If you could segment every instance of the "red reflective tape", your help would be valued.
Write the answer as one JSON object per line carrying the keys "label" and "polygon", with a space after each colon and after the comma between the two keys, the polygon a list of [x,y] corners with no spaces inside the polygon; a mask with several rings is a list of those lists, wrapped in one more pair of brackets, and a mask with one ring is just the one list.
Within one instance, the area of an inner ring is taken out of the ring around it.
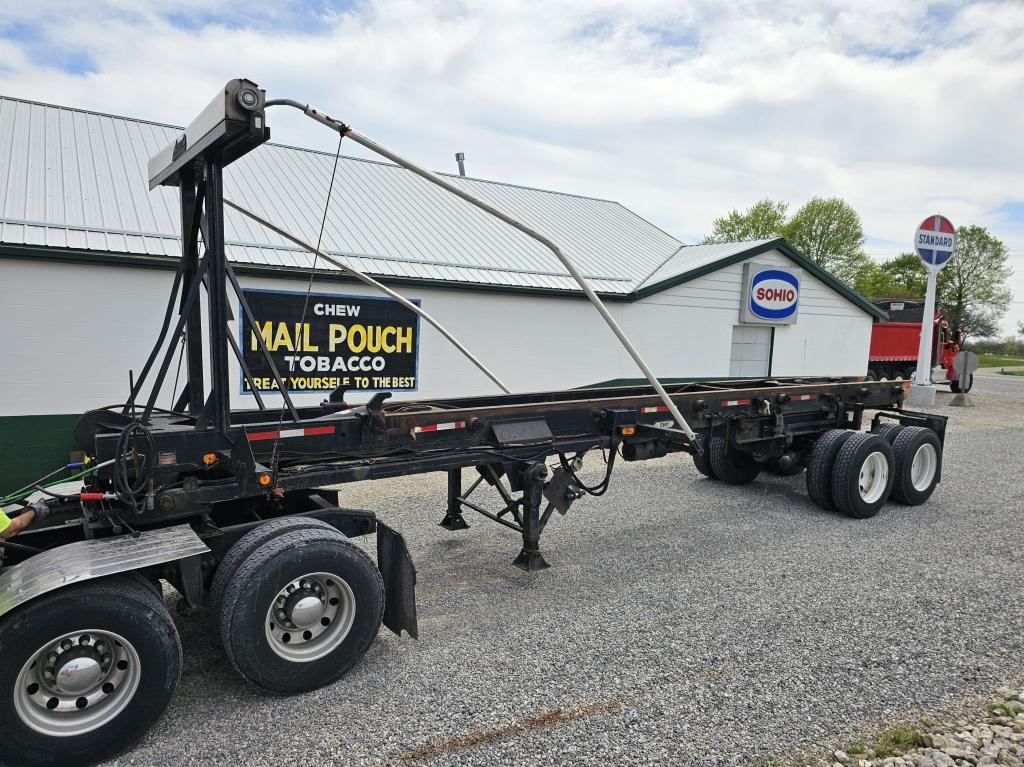
{"label": "red reflective tape", "polygon": [[313,436],[335,434],[336,428],[333,424],[329,426],[323,426],[294,429],[289,429],[278,431],[254,432],[247,434],[247,438],[249,442],[283,438],[306,436]]}
{"label": "red reflective tape", "polygon": [[335,426],[328,426],[312,427],[304,429],[305,436],[312,436],[334,434],[336,429]]}
{"label": "red reflective tape", "polygon": [[801,395],[795,395],[792,399],[802,401],[814,400],[817,398],[817,394],[805,394]]}
{"label": "red reflective tape", "polygon": [[663,405],[659,406],[653,406],[643,407],[640,409],[641,413],[668,412],[668,407]]}
{"label": "red reflective tape", "polygon": [[722,407],[741,406],[750,405],[752,400],[746,399],[740,400],[722,400]]}
{"label": "red reflective tape", "polygon": [[247,434],[247,439],[251,442],[264,440],[275,439],[278,437],[279,432],[275,431],[268,432],[253,432]]}
{"label": "red reflective tape", "polygon": [[454,422],[437,424],[432,424],[415,427],[410,431],[414,435],[418,433],[429,432],[434,432],[438,431],[460,429],[465,428],[465,421],[458,421]]}

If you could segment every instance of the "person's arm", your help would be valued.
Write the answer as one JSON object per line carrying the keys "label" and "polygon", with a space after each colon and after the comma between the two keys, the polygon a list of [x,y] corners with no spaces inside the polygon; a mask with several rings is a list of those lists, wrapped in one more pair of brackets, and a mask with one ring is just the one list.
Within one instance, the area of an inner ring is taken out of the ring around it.
{"label": "person's arm", "polygon": [[43,520],[50,510],[44,501],[33,502],[30,507],[14,518],[9,517],[0,509],[0,539],[7,539],[12,538],[38,519]]}

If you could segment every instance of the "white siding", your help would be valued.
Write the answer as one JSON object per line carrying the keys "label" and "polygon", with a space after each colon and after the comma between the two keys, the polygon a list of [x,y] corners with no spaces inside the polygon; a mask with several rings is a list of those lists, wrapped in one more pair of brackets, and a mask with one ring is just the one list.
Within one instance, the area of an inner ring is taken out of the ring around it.
{"label": "white siding", "polygon": [[[0,387],[0,416],[81,411],[124,399],[128,389],[128,369],[140,371],[156,337],[172,280],[170,271],[37,261],[1,260],[0,275],[6,298],[0,305],[0,356],[6,368]],[[409,287],[401,292],[417,299],[516,391],[574,387],[619,378],[640,378],[641,374],[585,299]],[[660,377],[728,377],[733,325],[738,323],[742,264],[738,264],[633,303],[612,302],[608,305]],[[772,375],[863,375],[866,363],[872,318],[805,272],[798,321],[776,330]],[[495,393],[495,387],[429,326],[422,322],[418,392],[400,396],[416,398]],[[305,284],[298,280],[242,278],[247,287],[301,291]],[[340,294],[376,295],[358,284],[318,283],[315,290]],[[232,364],[233,398],[235,407],[254,407],[253,397],[238,392],[238,367]],[[760,263],[790,264],[781,254],[762,254],[753,259]],[[177,360],[175,356],[166,392],[158,404],[168,406]],[[322,392],[295,396],[308,405],[323,398]]]}

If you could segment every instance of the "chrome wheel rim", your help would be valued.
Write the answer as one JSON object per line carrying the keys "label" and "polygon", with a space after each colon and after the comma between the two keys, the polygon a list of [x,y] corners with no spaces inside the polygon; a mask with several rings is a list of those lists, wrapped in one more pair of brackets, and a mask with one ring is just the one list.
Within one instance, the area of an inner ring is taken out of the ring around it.
{"label": "chrome wheel rim", "polygon": [[123,711],[135,694],[141,678],[141,663],[136,649],[120,635],[108,631],[84,630],[62,635],[45,644],[27,660],[17,678],[14,695],[15,709],[24,723],[41,734],[58,737],[71,737],[92,731],[107,724]]}
{"label": "chrome wheel rim", "polygon": [[926,491],[931,484],[937,471],[937,453],[933,445],[928,442],[919,447],[914,456],[911,467],[911,482],[914,488],[919,491]]}
{"label": "chrome wheel rim", "polygon": [[291,581],[276,594],[268,610],[265,623],[265,634],[270,647],[280,657],[293,662],[310,662],[323,657],[337,648],[345,639],[352,627],[356,612],[355,596],[348,583],[334,574],[320,572],[304,575]]}
{"label": "chrome wheel rim", "polygon": [[861,498],[865,503],[872,504],[881,499],[888,483],[889,471],[888,461],[882,452],[873,452],[867,456],[861,467],[858,480],[859,493]]}

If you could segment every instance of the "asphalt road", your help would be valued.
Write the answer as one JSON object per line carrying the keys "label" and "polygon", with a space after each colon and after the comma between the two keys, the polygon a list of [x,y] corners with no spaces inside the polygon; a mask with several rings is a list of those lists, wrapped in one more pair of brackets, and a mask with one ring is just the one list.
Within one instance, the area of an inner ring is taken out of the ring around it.
{"label": "asphalt road", "polygon": [[889,723],[950,711],[1001,684],[1024,686],[1024,602],[1021,598],[1024,495],[1024,378],[978,375],[972,409],[947,407],[951,395],[940,392],[937,410],[950,416],[943,481],[927,505],[913,509],[890,504],[874,519],[859,521],[820,511],[805,497],[802,478],[763,477],[748,487],[729,487],[700,477],[684,455],[620,467],[607,497],[584,500],[550,525],[541,543],[552,568],[528,575],[509,565],[519,546],[513,532],[477,517],[468,531],[449,533],[437,527],[443,508],[443,474],[347,487],[346,504],[371,508],[406,535],[419,572],[420,641],[383,632],[365,659],[338,684],[293,698],[275,697],[248,686],[234,674],[204,617],[178,620],[187,659],[182,683],[167,714],[138,747],[115,762],[124,765],[235,764],[258,765],[462,765],[763,764],[805,752],[816,754]]}

